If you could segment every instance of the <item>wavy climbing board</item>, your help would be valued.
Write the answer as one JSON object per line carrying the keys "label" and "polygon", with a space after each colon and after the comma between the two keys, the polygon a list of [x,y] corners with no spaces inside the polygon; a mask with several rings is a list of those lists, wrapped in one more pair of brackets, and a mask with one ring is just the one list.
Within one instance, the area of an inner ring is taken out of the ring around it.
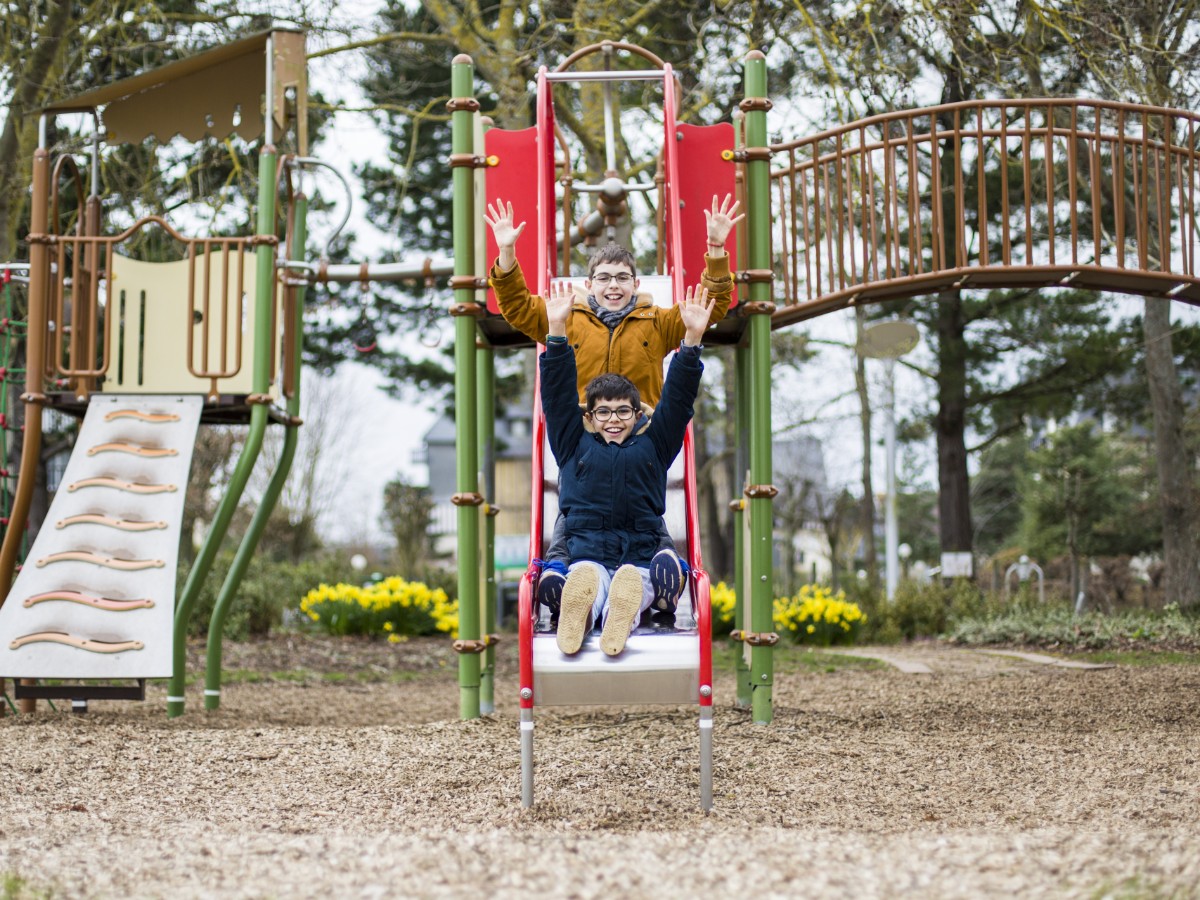
{"label": "wavy climbing board", "polygon": [[172,636],[177,558],[187,481],[203,400],[199,396],[128,395],[94,395],[50,511],[0,613],[0,676],[16,678],[127,679],[170,676],[172,669]]}

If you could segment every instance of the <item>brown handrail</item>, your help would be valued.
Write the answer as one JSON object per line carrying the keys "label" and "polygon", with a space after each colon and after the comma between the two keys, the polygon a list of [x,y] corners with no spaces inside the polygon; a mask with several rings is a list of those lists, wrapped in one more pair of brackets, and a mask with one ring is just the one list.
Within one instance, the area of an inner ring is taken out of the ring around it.
{"label": "brown handrail", "polygon": [[966,286],[1028,286],[1068,284],[1102,290],[1164,296],[1200,305],[1200,275],[1196,261],[1197,115],[1187,111],[1116,102],[1055,98],[1030,100],[970,101],[878,115],[770,148],[782,165],[774,169],[773,241],[780,293],[774,324],[784,325],[847,306]]}
{"label": "brown handrail", "polygon": [[[98,343],[97,325],[100,315],[100,285],[112,271],[116,247],[150,225],[156,225],[181,244],[190,263],[187,296],[189,316],[201,324],[198,354],[194,327],[187,330],[187,369],[194,377],[211,381],[210,394],[216,396],[218,380],[237,376],[243,365],[243,329],[246,252],[265,242],[274,242],[274,237],[194,238],[183,235],[161,216],[151,215],[140,218],[119,234],[102,236],[34,233],[27,238],[31,244],[49,247],[57,262],[57,272],[50,275],[51,307],[55,323],[64,323],[68,292],[76,312],[86,305],[91,314],[83,318],[88,327],[82,329],[72,328],[68,338],[60,332],[51,336],[51,352],[47,354],[50,371],[82,385],[82,380],[107,374],[109,363],[106,352],[111,342],[114,315],[104,314],[103,343]],[[102,251],[106,261],[100,277],[87,278],[80,275],[81,260],[98,256]],[[213,252],[221,253],[219,310],[213,308],[212,297],[214,276],[211,263]],[[217,362],[209,364],[215,321],[219,318],[220,333],[215,347]],[[196,260],[204,260],[197,292]],[[230,323],[236,323],[232,349],[229,340]],[[231,287],[236,287],[234,303],[227,302]],[[236,259],[236,271],[231,271],[230,258]]]}

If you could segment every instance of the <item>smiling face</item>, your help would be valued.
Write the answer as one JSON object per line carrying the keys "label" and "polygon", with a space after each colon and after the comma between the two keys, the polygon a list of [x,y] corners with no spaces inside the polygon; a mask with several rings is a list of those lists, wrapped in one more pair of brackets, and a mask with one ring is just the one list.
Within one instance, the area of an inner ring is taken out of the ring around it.
{"label": "smiling face", "polygon": [[637,419],[637,410],[631,403],[630,398],[598,398],[587,414],[596,431],[606,443],[621,443],[631,434]]}
{"label": "smiling face", "polygon": [[585,288],[594,295],[601,307],[611,311],[619,311],[626,307],[636,292],[639,283],[631,267],[623,263],[605,262],[596,265],[589,279],[585,281]]}

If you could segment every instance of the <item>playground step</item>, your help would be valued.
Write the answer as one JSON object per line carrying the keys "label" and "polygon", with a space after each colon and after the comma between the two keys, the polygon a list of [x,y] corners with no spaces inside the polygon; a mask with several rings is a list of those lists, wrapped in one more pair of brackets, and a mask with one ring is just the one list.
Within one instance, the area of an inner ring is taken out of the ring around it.
{"label": "playground step", "polygon": [[169,676],[172,670],[172,636],[177,558],[185,490],[203,399],[198,396],[148,395],[93,395],[71,456],[45,522],[28,554],[33,564],[23,567],[0,611],[0,677],[75,679],[135,679]]}

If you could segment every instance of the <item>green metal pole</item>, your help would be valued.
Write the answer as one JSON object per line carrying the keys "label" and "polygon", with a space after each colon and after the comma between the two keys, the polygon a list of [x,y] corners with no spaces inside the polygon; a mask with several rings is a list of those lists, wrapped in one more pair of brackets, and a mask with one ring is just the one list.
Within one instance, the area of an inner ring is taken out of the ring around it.
{"label": "green metal pole", "polygon": [[[749,463],[750,405],[750,352],[748,346],[738,346],[735,351],[736,371],[736,483],[745,487]],[[735,629],[743,632],[750,630],[746,615],[748,578],[745,532],[746,499],[741,499],[734,507],[735,549],[735,580],[737,595],[735,610]],[[750,668],[744,652],[739,648],[735,666],[737,690],[736,703],[738,707],[747,708],[751,706],[752,693]]]}
{"label": "green metal pole", "polygon": [[[185,702],[187,628],[200,589],[207,577],[260,452],[268,420],[267,407],[261,402],[251,406],[249,432],[226,491],[219,504],[210,530],[192,567],[176,607],[173,637],[173,671],[168,690],[168,717],[183,715]],[[252,393],[265,394],[270,384],[272,303],[275,274],[273,245],[264,243],[256,248],[255,342],[252,375]],[[268,140],[260,154],[257,223],[257,235],[274,235],[276,148]]]}
{"label": "green metal pole", "polygon": [[[750,355],[747,339],[744,335],[735,351],[735,415],[736,419],[735,456],[735,485],[746,487],[749,467],[750,404]],[[745,633],[749,628],[747,612],[749,578],[745,532],[746,501],[744,497],[733,503],[734,513],[735,583],[736,587],[735,630]],[[736,692],[735,704],[740,708],[750,708],[752,693],[750,669],[744,646],[739,646],[735,664]],[[735,149],[745,149],[744,113],[738,109],[734,112],[735,126]],[[735,230],[738,260],[746,260],[748,252],[745,222]],[[748,206],[743,170],[735,175],[737,195],[744,209]]]}
{"label": "green metal pole", "polygon": [[[481,549],[481,614],[483,634],[490,635],[496,631],[495,515],[500,511],[496,508],[495,464],[495,390],[494,349],[481,344],[476,351],[477,373],[479,458],[478,467],[482,474],[485,499],[483,523],[483,545]],[[481,679],[480,712],[486,714],[494,712],[495,647],[490,642],[483,655]]]}
{"label": "green metal pole", "polygon": [[[220,591],[211,616],[207,642],[205,678],[205,709],[214,710],[220,706],[223,631],[230,608],[284,487],[293,461],[298,441],[300,402],[300,380],[303,310],[305,289],[297,286],[293,310],[291,358],[293,369],[293,395],[287,399],[288,422],[285,429],[284,441],[278,464],[270,479],[261,501],[244,536]],[[306,239],[307,197],[302,193],[295,196],[293,246],[303,249]]]}
{"label": "green metal pole", "polygon": [[[478,449],[476,379],[476,330],[475,315],[478,311],[474,286],[456,286],[454,293],[455,335],[456,484],[457,494],[459,640],[478,641],[480,637],[479,570],[479,506],[483,499],[478,492],[477,473]],[[459,279],[475,278],[474,235],[475,231],[474,168],[460,165],[453,167],[453,235],[455,276]],[[452,154],[474,155],[475,112],[477,106],[472,95],[474,68],[470,57],[462,53],[454,58],[452,68]],[[459,657],[460,718],[472,719],[480,716],[480,653],[462,652]]]}
{"label": "green metal pole", "polygon": [[[770,325],[771,284],[753,281],[750,286],[751,303],[762,304],[750,317],[751,399],[749,512],[751,516],[751,630],[761,635],[773,631],[772,505]],[[770,225],[769,162],[763,158],[747,161],[747,196],[748,269],[770,270]],[[766,99],[767,77],[765,56],[758,50],[747,54],[745,72],[746,148],[767,147]],[[772,719],[773,658],[771,646],[762,644],[751,649],[752,718],[756,724],[768,724]]]}

